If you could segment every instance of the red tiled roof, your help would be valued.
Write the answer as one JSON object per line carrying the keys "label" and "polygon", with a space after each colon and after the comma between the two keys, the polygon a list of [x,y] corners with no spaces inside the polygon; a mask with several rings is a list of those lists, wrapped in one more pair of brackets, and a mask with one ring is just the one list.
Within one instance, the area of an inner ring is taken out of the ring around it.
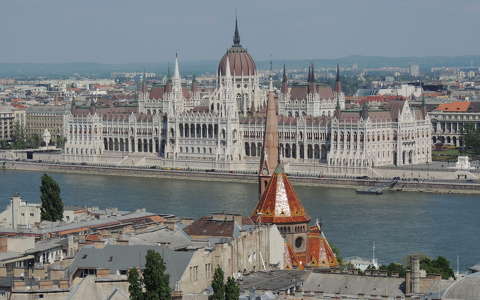
{"label": "red tiled roof", "polygon": [[463,102],[456,102],[440,104],[436,109],[436,110],[445,111],[452,112],[450,111],[463,112],[467,112],[469,108],[470,104],[470,102],[465,101]]}
{"label": "red tiled roof", "polygon": [[333,251],[324,235],[320,230],[319,226],[314,225],[310,227],[308,234],[307,250],[308,256],[307,260],[309,266],[320,267],[333,267],[338,266],[338,262],[336,257]]}
{"label": "red tiled roof", "polygon": [[283,168],[280,164],[275,171],[266,188],[251,218],[256,222],[263,223],[281,224],[290,223],[307,223],[311,220],[306,212],[304,207],[294,191],[293,187],[289,181],[287,175],[283,172]]}
{"label": "red tiled roof", "polygon": [[233,237],[234,229],[234,220],[214,220],[212,216],[207,216],[199,219],[195,221],[184,229],[184,232],[191,236],[200,236],[209,237],[213,236],[220,237]]}

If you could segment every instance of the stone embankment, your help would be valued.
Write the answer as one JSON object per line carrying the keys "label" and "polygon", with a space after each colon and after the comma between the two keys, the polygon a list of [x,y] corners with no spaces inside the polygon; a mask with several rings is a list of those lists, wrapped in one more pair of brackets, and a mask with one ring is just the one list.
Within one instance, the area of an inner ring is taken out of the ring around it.
{"label": "stone embankment", "polygon": [[[0,169],[11,170],[68,173],[98,175],[164,178],[186,180],[214,181],[256,183],[258,175],[250,173],[215,171],[200,171],[146,168],[132,167],[117,167],[95,166],[76,164],[33,162],[4,160],[0,160]],[[433,193],[455,193],[480,194],[480,184],[473,182],[438,181],[400,180],[392,190],[399,191],[432,192]],[[356,178],[300,176],[290,175],[291,179],[295,184],[309,186],[323,186],[355,189],[361,187],[388,184],[392,180],[367,178]]]}

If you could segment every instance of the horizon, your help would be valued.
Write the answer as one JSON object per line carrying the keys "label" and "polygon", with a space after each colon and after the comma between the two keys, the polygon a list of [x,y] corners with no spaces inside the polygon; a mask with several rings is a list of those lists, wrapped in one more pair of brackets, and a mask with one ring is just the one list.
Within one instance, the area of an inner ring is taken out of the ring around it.
{"label": "horizon", "polygon": [[351,56],[384,57],[460,57],[480,54],[480,42],[472,38],[480,22],[476,16],[480,9],[480,4],[472,0],[462,0],[452,3],[447,0],[427,0],[421,1],[407,0],[399,2],[380,0],[303,1],[297,2],[265,0],[261,2],[245,1],[240,4],[228,1],[213,0],[208,2],[161,3],[154,0],[145,0],[133,3],[123,0],[115,1],[115,7],[108,1],[98,3],[93,0],[69,3],[59,0],[47,0],[40,2],[19,0],[12,3],[7,2],[0,4],[0,26],[5,29],[0,56],[0,63],[92,63],[111,64],[166,63],[172,61],[178,51],[183,61],[217,61],[231,45],[232,41],[236,9],[238,15],[241,43],[257,61],[280,60],[338,59]]}

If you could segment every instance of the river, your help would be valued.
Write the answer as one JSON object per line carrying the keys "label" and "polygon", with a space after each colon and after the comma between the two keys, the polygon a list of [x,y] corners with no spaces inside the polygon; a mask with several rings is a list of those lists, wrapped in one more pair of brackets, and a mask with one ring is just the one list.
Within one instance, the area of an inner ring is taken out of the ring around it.
{"label": "river", "polygon": [[[376,244],[376,255],[381,263],[402,262],[407,254],[420,253],[432,256],[444,256],[450,260],[455,269],[458,255],[461,270],[480,262],[480,196],[476,195],[418,193],[410,192],[388,192],[382,195],[357,195],[354,190],[334,188],[296,186],[296,191],[314,222],[318,218],[329,241],[339,248],[343,257],[358,256],[368,258],[372,256],[372,243]],[[62,197],[65,205],[111,207],[117,207],[122,210],[134,210],[138,208],[145,208],[149,211],[159,213],[170,213],[180,216],[197,218],[218,211],[235,212],[250,215],[257,201],[257,188],[255,184],[140,178],[128,177],[50,173],[62,188]],[[35,172],[0,170],[0,207],[4,208],[13,194],[18,192],[28,202],[39,202],[39,186],[42,173]]]}

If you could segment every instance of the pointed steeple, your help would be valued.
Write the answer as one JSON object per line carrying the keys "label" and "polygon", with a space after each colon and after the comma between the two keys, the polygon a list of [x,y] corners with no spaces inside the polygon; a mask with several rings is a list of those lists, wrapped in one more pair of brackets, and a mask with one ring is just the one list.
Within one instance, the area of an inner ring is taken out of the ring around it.
{"label": "pointed steeple", "polygon": [[311,94],[315,93],[316,91],[316,87],[314,71],[314,67],[313,63],[309,66],[308,83],[308,93]]}
{"label": "pointed steeple", "polygon": [[274,92],[273,93],[273,87],[268,93],[267,106],[267,110],[265,124],[263,147],[261,155],[259,175],[259,197],[261,197],[273,173],[279,162],[278,122],[277,105]]}
{"label": "pointed steeple", "polygon": [[425,96],[423,88],[423,82],[420,82],[420,86],[422,90],[421,89],[422,95],[422,100],[421,109],[424,117],[426,116],[428,112],[427,113],[427,108],[426,103]]}
{"label": "pointed steeple", "polygon": [[283,69],[282,84],[282,88],[281,90],[283,94],[289,93],[288,92],[288,79],[287,77],[285,64],[284,63]]}
{"label": "pointed steeple", "polygon": [[167,73],[167,79],[165,87],[165,91],[166,93],[170,93],[172,90],[172,81],[170,69],[170,64],[168,64]]}
{"label": "pointed steeple", "polygon": [[181,97],[182,89],[181,82],[181,78],[179,68],[179,64],[178,53],[176,53],[175,64],[174,70],[174,74],[172,80],[172,85],[173,83],[172,91],[176,94],[177,100],[179,96],[180,97]]}
{"label": "pointed steeple", "polygon": [[312,62],[311,67],[311,82],[315,83],[315,78],[314,69],[314,65]]}
{"label": "pointed steeple", "polygon": [[178,57],[178,53],[176,53],[175,63],[174,74],[174,78],[172,79],[177,80],[181,80],[180,76],[179,65]]}
{"label": "pointed steeple", "polygon": [[341,93],[341,86],[340,75],[340,71],[339,64],[337,64],[336,74],[336,78],[335,91],[337,94]]}
{"label": "pointed steeple", "polygon": [[241,46],[240,43],[240,37],[238,27],[238,19],[236,15],[235,20],[235,28],[233,40],[233,45],[236,46]]}
{"label": "pointed steeple", "polygon": [[197,85],[196,76],[194,73],[192,77],[191,90],[192,94],[195,94],[197,89]]}

